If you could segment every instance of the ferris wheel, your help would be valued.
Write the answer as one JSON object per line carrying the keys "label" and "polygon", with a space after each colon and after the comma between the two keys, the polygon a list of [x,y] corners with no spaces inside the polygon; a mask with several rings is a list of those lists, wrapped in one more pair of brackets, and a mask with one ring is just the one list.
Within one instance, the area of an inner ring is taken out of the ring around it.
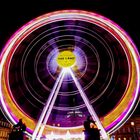
{"label": "ferris wheel", "polygon": [[79,10],[62,10],[54,12],[47,13],[32,20],[20,28],[9,40],[1,53],[0,60],[0,98],[3,111],[10,121],[15,124],[21,117],[27,126],[27,132],[31,135],[33,140],[37,138],[38,139],[44,135],[50,134],[52,131],[63,134],[68,130],[72,133],[81,133],[83,130],[83,122],[87,115],[91,115],[96,122],[97,126],[101,131],[101,135],[103,139],[107,139],[107,135],[112,133],[118,129],[131,115],[137,105],[139,97],[140,74],[139,55],[138,51],[132,40],[124,30],[118,25],[116,23],[105,17],[96,13]]}

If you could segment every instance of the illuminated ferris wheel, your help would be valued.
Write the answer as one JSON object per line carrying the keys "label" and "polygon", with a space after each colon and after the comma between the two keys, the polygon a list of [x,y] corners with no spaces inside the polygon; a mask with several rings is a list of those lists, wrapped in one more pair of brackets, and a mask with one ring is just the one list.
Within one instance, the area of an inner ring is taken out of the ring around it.
{"label": "illuminated ferris wheel", "polygon": [[140,75],[139,54],[134,43],[124,30],[115,23],[107,18],[92,12],[77,10],[62,10],[45,14],[32,20],[19,29],[9,40],[5,46],[1,54],[0,59],[0,98],[3,111],[10,121],[15,124],[21,117],[27,126],[27,133],[31,135],[33,140],[38,139],[45,135],[47,137],[52,131],[61,134],[65,134],[68,129],[70,133],[81,133],[83,130],[83,121],[86,119],[87,115],[91,115],[96,122],[97,126],[101,131],[101,135],[103,139],[107,139],[107,135],[117,130],[132,114],[138,102],[139,95]]}

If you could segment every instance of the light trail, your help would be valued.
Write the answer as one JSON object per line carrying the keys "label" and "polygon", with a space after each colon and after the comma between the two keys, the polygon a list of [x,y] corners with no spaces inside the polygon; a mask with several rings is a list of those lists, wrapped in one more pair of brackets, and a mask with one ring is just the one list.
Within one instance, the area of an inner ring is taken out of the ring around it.
{"label": "light trail", "polygon": [[72,77],[79,92],[84,102],[87,107],[87,108],[93,119],[96,123],[98,128],[100,129],[101,136],[102,136],[104,140],[108,140],[108,136],[106,132],[99,119],[94,109],[91,105],[89,100],[88,99],[86,95],[82,89],[81,85],[80,84],[74,74],[72,70],[70,68],[68,69],[70,74],[71,74]]}
{"label": "light trail", "polygon": [[40,138],[43,132],[45,126],[47,122],[53,107],[57,96],[58,94],[63,81],[64,75],[65,77],[65,71],[66,73],[65,69],[63,69],[62,74],[62,75],[59,80],[60,80],[57,87],[55,91],[55,93],[49,107],[47,113],[46,111],[46,115],[44,119],[43,124],[41,127],[40,131],[39,131],[37,139],[40,140]]}
{"label": "light trail", "polygon": [[57,79],[57,80],[51,93],[48,100],[47,100],[46,104],[43,109],[42,114],[41,114],[38,122],[35,129],[33,134],[32,136],[32,140],[40,140],[40,138],[42,135],[44,129],[49,117],[51,112],[56,99],[61,86],[63,81],[63,79],[66,73],[68,74],[69,73],[72,77],[79,92],[83,100],[87,107],[87,108],[93,119],[96,123],[98,128],[100,129],[101,136],[102,136],[104,140],[108,140],[108,136],[98,117],[95,111],[91,105],[86,95],[82,89],[82,88],[78,81],[73,72],[70,68],[63,68]]}
{"label": "light trail", "polygon": [[[52,91],[46,103],[46,104],[43,109],[42,114],[41,114],[35,129],[32,136],[32,140],[35,140],[37,137],[37,140],[39,140],[41,136],[44,129],[45,125],[46,124],[52,109],[57,96],[63,80],[65,73],[66,72],[65,69],[62,69],[61,74],[60,72],[59,76],[56,81]],[[43,123],[43,127],[42,125]]]}

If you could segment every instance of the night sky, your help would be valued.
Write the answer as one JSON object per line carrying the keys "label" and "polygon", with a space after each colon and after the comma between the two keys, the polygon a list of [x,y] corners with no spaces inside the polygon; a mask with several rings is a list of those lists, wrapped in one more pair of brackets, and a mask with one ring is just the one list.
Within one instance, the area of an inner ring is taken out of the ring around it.
{"label": "night sky", "polygon": [[[37,1],[30,0],[26,1],[26,0],[16,2],[12,2],[8,3],[10,2],[6,0],[0,2],[0,51],[1,51],[4,45],[14,32],[26,23],[34,18],[35,18],[43,14],[53,11],[65,9],[77,9],[86,10],[101,14],[102,15],[112,20],[122,27],[130,36],[136,45],[140,53],[140,8],[137,0],[129,1],[125,0],[121,1],[117,0],[35,0]],[[140,114],[140,105],[136,109],[135,114]]]}

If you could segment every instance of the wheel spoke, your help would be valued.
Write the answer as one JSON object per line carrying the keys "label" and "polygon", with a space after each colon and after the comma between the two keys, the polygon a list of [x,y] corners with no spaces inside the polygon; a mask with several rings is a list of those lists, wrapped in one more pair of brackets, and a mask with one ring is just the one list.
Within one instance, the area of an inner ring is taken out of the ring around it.
{"label": "wheel spoke", "polygon": [[72,77],[79,92],[84,102],[87,107],[87,108],[93,119],[96,123],[98,128],[101,130],[100,132],[104,140],[108,140],[108,137],[106,132],[99,119],[94,109],[91,105],[89,100],[83,90],[80,84],[74,74],[72,70],[70,69],[69,68],[69,73],[70,73]]}
{"label": "wheel spoke", "polygon": [[39,119],[33,134],[32,136],[32,140],[33,140],[37,139],[35,138],[40,139],[41,136],[44,129],[45,125],[47,122],[51,112],[57,96],[60,88],[62,84],[65,73],[65,72],[64,68],[60,73],[57,79],[50,95],[44,107]]}

